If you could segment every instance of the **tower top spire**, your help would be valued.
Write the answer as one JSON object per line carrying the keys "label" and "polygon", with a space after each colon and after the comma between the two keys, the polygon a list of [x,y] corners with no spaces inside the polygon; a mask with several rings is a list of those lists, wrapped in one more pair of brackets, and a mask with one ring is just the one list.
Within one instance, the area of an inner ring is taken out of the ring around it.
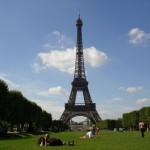
{"label": "tower top spire", "polygon": [[77,34],[77,38],[76,53],[76,58],[75,69],[74,78],[78,79],[76,78],[80,79],[83,78],[81,79],[86,79],[85,72],[84,63],[83,50],[82,35],[82,24],[83,26],[82,21],[79,14],[77,21],[76,20]]}
{"label": "tower top spire", "polygon": [[78,18],[80,18],[80,13],[79,11]]}
{"label": "tower top spire", "polygon": [[78,11],[78,18],[80,18],[80,8]]}
{"label": "tower top spire", "polygon": [[82,26],[83,25],[82,20],[79,12],[78,17],[78,18],[76,22],[76,26]]}

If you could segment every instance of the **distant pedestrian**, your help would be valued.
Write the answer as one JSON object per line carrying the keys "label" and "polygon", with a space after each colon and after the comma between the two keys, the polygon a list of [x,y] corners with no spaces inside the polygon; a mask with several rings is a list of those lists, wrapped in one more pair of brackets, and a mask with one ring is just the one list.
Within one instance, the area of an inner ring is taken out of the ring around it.
{"label": "distant pedestrian", "polygon": [[95,134],[96,130],[96,126],[94,124],[92,127],[92,134],[95,135],[96,133]]}
{"label": "distant pedestrian", "polygon": [[96,129],[96,134],[98,135],[100,131],[100,128],[98,126]]}
{"label": "distant pedestrian", "polygon": [[141,135],[144,139],[144,134],[145,130],[144,123],[142,120],[140,123],[139,121],[139,129],[141,133]]}

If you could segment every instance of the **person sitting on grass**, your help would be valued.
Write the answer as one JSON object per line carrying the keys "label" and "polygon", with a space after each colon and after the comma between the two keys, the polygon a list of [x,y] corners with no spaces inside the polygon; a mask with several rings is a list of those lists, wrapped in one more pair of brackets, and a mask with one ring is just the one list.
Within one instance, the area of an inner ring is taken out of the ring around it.
{"label": "person sitting on grass", "polygon": [[54,138],[50,138],[48,134],[46,134],[45,137],[45,146],[62,146],[63,144],[63,143],[60,139]]}
{"label": "person sitting on grass", "polygon": [[45,134],[45,146],[48,146],[49,144],[49,134]]}
{"label": "person sitting on grass", "polygon": [[43,146],[45,145],[45,139],[42,135],[38,140],[38,145]]}
{"label": "person sitting on grass", "polygon": [[94,135],[93,134],[92,130],[88,130],[86,134],[87,135],[85,135],[79,138],[82,139],[89,139],[93,138]]}

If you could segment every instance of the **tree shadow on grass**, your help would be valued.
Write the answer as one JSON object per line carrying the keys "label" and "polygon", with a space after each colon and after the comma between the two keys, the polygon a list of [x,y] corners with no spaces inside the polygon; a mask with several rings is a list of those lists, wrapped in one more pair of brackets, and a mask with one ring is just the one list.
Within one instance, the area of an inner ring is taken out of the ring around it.
{"label": "tree shadow on grass", "polygon": [[16,133],[14,132],[8,133],[2,136],[0,134],[0,140],[10,140],[13,139],[11,140],[16,139],[21,139],[30,138],[37,135],[42,135],[48,132],[44,131],[42,132],[20,132]]}
{"label": "tree shadow on grass", "polygon": [[0,136],[0,140],[12,140],[17,139],[30,138],[34,136],[32,134],[24,133],[7,133],[6,135],[2,136]]}

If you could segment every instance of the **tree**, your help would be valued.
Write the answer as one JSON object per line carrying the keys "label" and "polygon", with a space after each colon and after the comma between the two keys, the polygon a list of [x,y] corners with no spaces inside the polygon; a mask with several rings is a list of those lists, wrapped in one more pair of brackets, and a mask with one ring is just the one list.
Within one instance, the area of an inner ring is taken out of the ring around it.
{"label": "tree", "polygon": [[45,111],[43,111],[42,114],[41,122],[41,126],[43,130],[48,131],[50,128],[52,123],[52,119],[51,114],[50,114]]}
{"label": "tree", "polygon": [[0,80],[0,119],[2,120],[6,120],[7,118],[8,104],[9,106],[8,99],[8,87],[6,83],[2,80]]}
{"label": "tree", "polygon": [[6,83],[2,80],[0,80],[0,137],[2,134],[2,136],[6,134],[7,133],[8,125],[9,125],[7,121],[6,122],[8,114],[8,112],[7,114],[8,110],[8,104],[9,106],[8,99],[8,87]]}
{"label": "tree", "polygon": [[50,128],[52,120],[51,114],[46,112],[47,111],[43,111],[40,106],[39,106],[35,103],[30,101],[25,97],[23,95],[20,91],[15,90],[9,91],[8,88],[7,84],[4,81],[0,80],[0,120],[1,126],[5,124],[10,123],[11,124],[11,128],[13,128],[14,125],[18,127],[16,128],[21,131],[22,130],[24,129],[24,125],[26,125],[27,128],[28,126],[28,130],[32,132],[33,131],[37,130],[38,128],[42,128],[46,130],[47,130]]}
{"label": "tree", "polygon": [[22,130],[19,128],[21,128],[21,124],[25,123],[24,122],[24,119],[26,115],[25,105],[26,101],[26,99],[25,99],[20,91],[12,90],[14,91],[10,91],[9,94],[9,112],[8,121],[11,122],[12,125],[17,124],[18,128],[18,130]]}
{"label": "tree", "polygon": [[112,120],[114,119],[105,119],[107,120],[103,120],[99,122],[97,122],[96,126],[102,129],[106,129],[113,130],[115,128],[116,128],[118,129],[122,127],[122,119]]}
{"label": "tree", "polygon": [[131,111],[133,112],[125,113],[123,115],[123,126],[128,129],[133,130],[138,128],[139,116],[139,111]]}
{"label": "tree", "polygon": [[59,132],[64,131],[69,129],[69,126],[61,121],[62,120],[53,120],[52,123],[51,130],[54,132]]}
{"label": "tree", "polygon": [[138,129],[139,115],[139,111],[133,111],[129,113],[130,119],[130,121],[132,129]]}
{"label": "tree", "polygon": [[150,107],[143,107],[143,108],[139,110],[139,119],[140,121],[144,121],[148,128],[149,126],[150,128]]}

